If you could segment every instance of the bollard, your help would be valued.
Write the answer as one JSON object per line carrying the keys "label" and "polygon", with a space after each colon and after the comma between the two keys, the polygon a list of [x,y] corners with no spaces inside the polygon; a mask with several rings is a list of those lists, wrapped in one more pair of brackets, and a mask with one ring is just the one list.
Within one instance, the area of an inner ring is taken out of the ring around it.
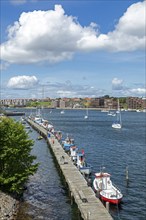
{"label": "bollard", "polygon": [[61,156],[60,159],[60,164],[64,165],[63,164],[65,163],[65,159],[64,156]]}
{"label": "bollard", "polygon": [[106,202],[106,208],[109,213],[109,202]]}
{"label": "bollard", "polygon": [[91,215],[90,211],[88,211],[87,216],[87,220],[90,220],[90,213]]}
{"label": "bollard", "polygon": [[128,166],[126,166],[126,184],[127,188],[129,184],[129,177]]}
{"label": "bollard", "polygon": [[126,179],[128,182],[129,178],[128,167],[128,166],[126,166]]}
{"label": "bollard", "polygon": [[70,193],[71,205],[73,205],[73,193],[71,191]]}

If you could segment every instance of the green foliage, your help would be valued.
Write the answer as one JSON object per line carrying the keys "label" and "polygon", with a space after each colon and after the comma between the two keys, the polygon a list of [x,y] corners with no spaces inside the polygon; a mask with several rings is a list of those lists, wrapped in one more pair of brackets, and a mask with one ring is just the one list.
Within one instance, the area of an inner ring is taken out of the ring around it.
{"label": "green foliage", "polygon": [[120,100],[120,103],[125,104],[126,104],[126,97],[122,97],[118,100]]}
{"label": "green foliage", "polygon": [[109,95],[105,95],[103,96],[105,99],[109,99],[111,97]]}
{"label": "green foliage", "polygon": [[90,102],[86,101],[85,103],[84,101],[84,107],[88,108],[90,106]]}
{"label": "green foliage", "polygon": [[35,101],[34,102],[32,101],[33,102],[29,102],[25,105],[28,107],[38,107],[39,106],[39,102]]}
{"label": "green foliage", "polygon": [[51,102],[47,101],[49,102],[35,101],[30,101],[32,102],[28,102],[26,106],[29,107],[50,107],[51,106]]}
{"label": "green foliage", "polygon": [[19,194],[23,191],[23,187],[25,182],[28,180],[29,176],[34,174],[37,170],[38,164],[33,164],[33,162],[36,158],[37,157],[31,155],[30,153],[33,145],[33,141],[29,139],[28,135],[25,130],[23,125],[21,123],[17,122],[12,119],[8,118],[3,118],[0,122],[0,188],[10,192],[15,192]]}

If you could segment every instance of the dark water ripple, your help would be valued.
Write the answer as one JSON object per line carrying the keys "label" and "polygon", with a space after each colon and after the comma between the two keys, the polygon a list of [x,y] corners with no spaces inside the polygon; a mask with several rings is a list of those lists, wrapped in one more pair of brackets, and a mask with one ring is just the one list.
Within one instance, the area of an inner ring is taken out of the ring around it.
{"label": "dark water ripple", "polygon": [[[115,206],[110,206],[110,212],[115,220],[142,220],[146,219],[146,113],[128,112],[122,112],[123,128],[119,131],[112,129],[111,125],[114,118],[109,116],[105,113],[97,111],[89,111],[89,120],[84,120],[85,111],[81,110],[65,110],[65,114],[61,115],[59,110],[53,110],[51,114],[49,110],[44,109],[42,113],[45,118],[54,124],[55,128],[62,131],[65,139],[67,133],[74,138],[78,147],[85,149],[86,157],[87,161],[93,166],[93,173],[99,172],[101,166],[105,166],[107,172],[111,173],[111,179],[121,190],[124,196],[122,203],[119,207]],[[53,160],[44,140],[40,141],[41,142],[36,141],[33,151],[33,153],[37,155],[40,166],[38,171],[30,180],[28,184],[28,189],[25,195],[24,202],[20,211],[21,215],[25,217],[17,220],[48,219],[55,220],[68,220],[72,219],[77,220],[77,213],[72,210],[65,192],[53,162]],[[125,176],[126,166],[129,168],[129,184],[127,185]],[[31,137],[36,140],[37,136],[36,132],[32,132]],[[30,114],[30,110],[26,110],[28,115]]]}

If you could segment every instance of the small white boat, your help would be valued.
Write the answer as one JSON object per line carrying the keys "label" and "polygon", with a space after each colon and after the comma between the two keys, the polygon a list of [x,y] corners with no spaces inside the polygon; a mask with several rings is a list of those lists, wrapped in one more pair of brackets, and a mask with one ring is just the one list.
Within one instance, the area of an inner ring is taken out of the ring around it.
{"label": "small white boat", "polygon": [[112,128],[118,129],[121,129],[122,127],[121,113],[120,109],[119,100],[118,98],[118,108],[116,112],[116,117],[117,115],[116,120],[114,123],[113,121]]}
{"label": "small white boat", "polygon": [[108,110],[104,109],[102,109],[101,112],[108,112]]}
{"label": "small white boat", "polygon": [[77,167],[82,174],[86,175],[90,175],[92,171],[92,166],[90,164],[86,163],[84,154],[82,153],[77,153],[77,162],[76,163]]}
{"label": "small white boat", "polygon": [[111,180],[110,181],[110,177],[111,175],[109,173],[101,172],[98,173],[95,173],[95,178],[93,182],[93,186],[95,191],[100,193],[99,194],[101,199],[101,200],[114,204],[119,204],[121,201],[123,196],[120,190],[114,185],[113,184]]}
{"label": "small white boat", "polygon": [[26,124],[25,118],[21,117],[20,120],[20,121],[22,124]]}
{"label": "small white boat", "polygon": [[78,150],[77,146],[74,145],[70,147],[70,154],[72,161],[76,162],[77,158],[77,154]]}
{"label": "small white boat", "polygon": [[110,116],[116,116],[116,113],[112,111],[109,111],[107,115]]}
{"label": "small white boat", "polygon": [[60,114],[64,114],[65,113],[63,109],[60,113]]}
{"label": "small white boat", "polygon": [[112,128],[119,129],[123,128],[122,127],[120,123],[115,122],[112,124]]}
{"label": "small white boat", "polygon": [[37,140],[42,140],[44,138],[41,136],[42,135],[38,136]]}
{"label": "small white boat", "polygon": [[70,148],[71,146],[75,146],[74,139],[68,136],[68,133],[66,139],[62,141],[62,145],[64,149],[66,152],[70,152]]}
{"label": "small white boat", "polygon": [[41,111],[41,109],[36,109],[36,114],[34,118],[34,120],[37,124],[38,123],[42,122]]}
{"label": "small white boat", "polygon": [[42,123],[42,117],[41,119],[40,115],[36,115],[34,119],[34,123],[35,122],[39,124]]}
{"label": "small white boat", "polygon": [[85,114],[84,119],[88,119],[88,107],[86,110],[86,116]]}

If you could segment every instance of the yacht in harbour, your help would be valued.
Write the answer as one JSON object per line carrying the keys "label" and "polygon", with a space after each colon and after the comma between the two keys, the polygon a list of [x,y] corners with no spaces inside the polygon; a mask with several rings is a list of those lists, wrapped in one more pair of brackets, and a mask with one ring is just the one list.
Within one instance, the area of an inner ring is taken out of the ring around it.
{"label": "yacht in harbour", "polygon": [[113,121],[112,128],[118,129],[121,129],[122,127],[121,113],[120,109],[119,98],[118,100],[118,107],[116,113],[116,120],[114,123]]}

